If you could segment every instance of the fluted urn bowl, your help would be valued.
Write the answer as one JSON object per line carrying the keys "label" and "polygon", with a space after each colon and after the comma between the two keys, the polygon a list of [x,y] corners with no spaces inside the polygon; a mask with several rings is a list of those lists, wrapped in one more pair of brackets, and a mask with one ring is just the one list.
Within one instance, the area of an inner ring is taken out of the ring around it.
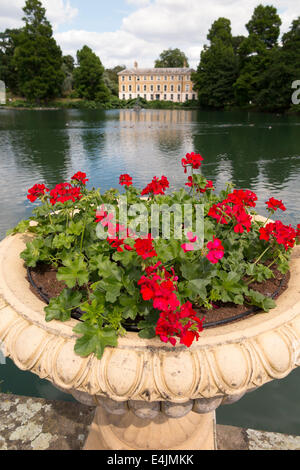
{"label": "fluted urn bowl", "polygon": [[136,333],[129,333],[118,341],[118,348],[106,348],[102,359],[98,360],[94,355],[83,359],[74,353],[76,336],[72,330],[78,321],[74,320],[63,323],[55,321],[46,324],[44,309],[45,305],[30,289],[26,276],[26,269],[20,256],[30,235],[17,235],[8,237],[0,243],[0,339],[4,345],[6,353],[20,369],[30,371],[47,380],[85,404],[97,406],[95,415],[85,449],[215,449],[215,410],[219,405],[234,403],[246,393],[259,387],[272,380],[286,377],[300,362],[300,245],[292,251],[291,276],[288,288],[277,301],[277,307],[268,313],[260,313],[238,322],[205,330],[191,348],[180,345],[174,347],[163,343],[157,338],[150,340],[140,339]]}

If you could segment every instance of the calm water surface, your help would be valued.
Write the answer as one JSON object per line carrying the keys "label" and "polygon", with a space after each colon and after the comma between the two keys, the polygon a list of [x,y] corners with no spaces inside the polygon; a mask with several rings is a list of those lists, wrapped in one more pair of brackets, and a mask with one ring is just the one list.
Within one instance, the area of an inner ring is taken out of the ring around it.
{"label": "calm water surface", "polygon": [[[205,159],[203,174],[215,182],[218,191],[229,181],[240,187],[256,191],[259,197],[258,211],[266,215],[264,203],[271,196],[284,200],[288,209],[281,219],[286,223],[300,223],[300,118],[295,116],[282,116],[237,112],[159,111],[142,111],[138,113],[129,110],[113,111],[20,111],[0,110],[0,239],[4,237],[7,230],[31,214],[32,206],[26,199],[27,189],[35,183],[44,183],[50,187],[69,178],[78,170],[86,172],[90,179],[90,184],[103,190],[118,186],[118,175],[129,172],[138,186],[143,187],[155,176],[167,175],[172,189],[179,188],[187,181],[179,162],[187,152],[194,151],[203,155]],[[273,431],[300,434],[300,371],[296,370],[285,379],[273,382],[246,396],[236,404],[220,408],[217,413],[217,422]],[[1,390],[19,394],[55,399],[69,399],[46,382],[29,373],[19,371],[10,360],[5,367],[0,365]]]}

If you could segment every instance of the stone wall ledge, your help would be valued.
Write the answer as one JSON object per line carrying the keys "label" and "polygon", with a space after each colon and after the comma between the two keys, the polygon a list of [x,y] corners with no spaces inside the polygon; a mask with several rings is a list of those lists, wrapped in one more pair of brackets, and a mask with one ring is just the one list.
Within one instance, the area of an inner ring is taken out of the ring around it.
{"label": "stone wall ledge", "polygon": [[[93,420],[95,408],[71,402],[54,401],[30,397],[25,397],[8,394],[0,394],[0,451],[5,450],[82,450],[89,431],[89,426]],[[229,426],[217,425],[217,442],[219,450],[300,450],[300,436],[293,436],[277,433],[259,431]]]}

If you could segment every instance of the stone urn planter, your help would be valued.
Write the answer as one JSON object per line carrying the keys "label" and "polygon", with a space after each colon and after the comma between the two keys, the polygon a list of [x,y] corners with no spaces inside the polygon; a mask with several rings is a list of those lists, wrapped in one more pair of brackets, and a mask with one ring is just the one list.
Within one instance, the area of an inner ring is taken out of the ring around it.
{"label": "stone urn planter", "polygon": [[159,339],[145,340],[132,333],[120,338],[118,348],[107,348],[101,361],[93,356],[82,358],[74,353],[75,335],[72,330],[76,323],[75,319],[65,323],[55,322],[45,323],[44,303],[38,299],[30,289],[26,276],[26,270],[19,254],[24,250],[28,235],[17,235],[3,240],[0,245],[0,339],[4,344],[7,356],[11,358],[20,369],[30,371],[49,381],[62,390],[71,393],[79,402],[96,406],[96,413],[85,448],[122,450],[137,449],[216,449],[215,430],[215,409],[220,405],[234,403],[246,393],[259,387],[272,380],[286,377],[300,362],[300,245],[293,250],[289,287],[277,301],[277,307],[269,313],[259,313],[242,321],[204,331],[198,341],[190,347],[165,345]]}

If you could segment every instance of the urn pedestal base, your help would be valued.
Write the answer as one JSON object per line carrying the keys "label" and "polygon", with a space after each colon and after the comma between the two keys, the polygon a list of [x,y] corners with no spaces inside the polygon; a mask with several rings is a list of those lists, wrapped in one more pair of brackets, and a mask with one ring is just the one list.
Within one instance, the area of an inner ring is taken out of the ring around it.
{"label": "urn pedestal base", "polygon": [[161,412],[155,419],[143,419],[138,417],[130,410],[121,416],[112,414],[108,412],[99,405],[96,410],[95,417],[90,429],[90,433],[85,444],[84,450],[216,450],[215,425],[215,412],[204,414],[198,414],[192,411],[185,416],[180,418],[169,418]]}

